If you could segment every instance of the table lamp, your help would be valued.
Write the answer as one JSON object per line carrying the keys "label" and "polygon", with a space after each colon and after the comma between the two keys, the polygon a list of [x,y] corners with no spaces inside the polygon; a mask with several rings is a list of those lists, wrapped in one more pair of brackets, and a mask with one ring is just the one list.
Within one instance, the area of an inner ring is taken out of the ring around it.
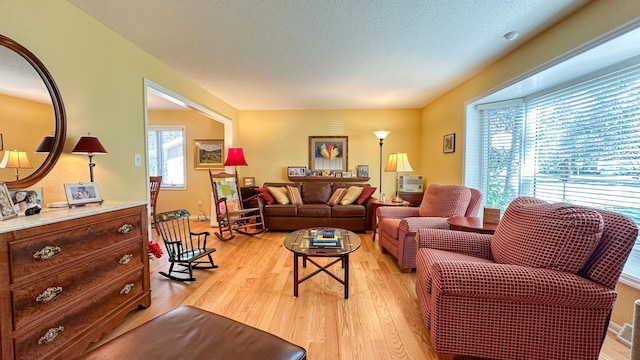
{"label": "table lamp", "polygon": [[4,156],[0,164],[0,168],[15,168],[15,174],[16,180],[19,180],[19,172],[18,172],[20,168],[31,168],[26,152],[15,150],[5,151]]}
{"label": "table lamp", "polygon": [[413,171],[413,170],[410,164],[406,153],[397,153],[393,154],[390,154],[386,165],[385,172],[396,172],[396,195],[392,202],[402,202],[403,200],[399,195],[399,172],[409,172]]}
{"label": "table lamp", "polygon": [[92,162],[93,155],[101,153],[107,153],[107,152],[98,139],[98,138],[90,136],[82,136],[78,142],[72,150],[72,154],[86,154],[89,158],[90,181],[94,183],[93,168],[96,164]]}

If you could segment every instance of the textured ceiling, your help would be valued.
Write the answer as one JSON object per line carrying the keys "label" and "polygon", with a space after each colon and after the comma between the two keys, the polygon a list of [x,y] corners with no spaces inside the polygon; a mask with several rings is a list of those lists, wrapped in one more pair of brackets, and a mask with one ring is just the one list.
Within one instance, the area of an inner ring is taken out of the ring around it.
{"label": "textured ceiling", "polygon": [[[556,21],[584,5],[588,0],[356,0],[347,1],[311,0],[186,0],[67,0],[138,46],[184,74],[218,97],[241,110],[294,109],[348,109],[419,108],[472,75],[490,62]],[[519,39],[508,43],[502,36],[513,29],[523,34]]]}

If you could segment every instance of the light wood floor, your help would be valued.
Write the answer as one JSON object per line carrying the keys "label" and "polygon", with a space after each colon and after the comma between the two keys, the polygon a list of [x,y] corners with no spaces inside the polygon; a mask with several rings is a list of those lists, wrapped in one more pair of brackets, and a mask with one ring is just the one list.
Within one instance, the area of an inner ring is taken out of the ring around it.
{"label": "light wood floor", "polygon": [[[220,267],[214,270],[198,270],[195,274],[198,280],[190,284],[172,281],[158,274],[159,270],[168,268],[166,257],[151,261],[152,301],[150,308],[131,313],[122,324],[102,338],[96,345],[100,345],[118,335],[180,305],[191,305],[220,314],[277,335],[307,349],[309,360],[334,359],[438,359],[431,348],[428,333],[422,321],[414,289],[415,273],[401,273],[390,255],[381,253],[377,245],[371,241],[371,234],[360,234],[363,246],[350,256],[350,299],[343,299],[343,286],[325,274],[319,274],[300,285],[298,298],[293,298],[292,253],[282,246],[286,232],[268,232],[252,237],[239,235],[231,241],[224,242],[217,240],[207,222],[193,222],[192,230],[211,230],[210,244],[217,249],[213,259]],[[615,340],[615,336],[608,335],[599,360],[621,360],[630,358],[630,349]],[[342,278],[341,267],[333,266],[334,273]],[[314,269],[310,264],[300,275],[306,274]],[[155,231],[152,231],[154,241],[160,242]]]}

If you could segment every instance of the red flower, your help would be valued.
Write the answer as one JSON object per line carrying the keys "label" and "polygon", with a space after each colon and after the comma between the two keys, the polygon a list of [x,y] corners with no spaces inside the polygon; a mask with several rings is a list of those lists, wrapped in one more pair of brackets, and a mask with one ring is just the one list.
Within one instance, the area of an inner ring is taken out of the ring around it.
{"label": "red flower", "polygon": [[159,244],[149,241],[148,244],[148,248],[149,258],[153,260],[153,257],[157,258],[161,258],[161,257],[163,253],[161,248]]}

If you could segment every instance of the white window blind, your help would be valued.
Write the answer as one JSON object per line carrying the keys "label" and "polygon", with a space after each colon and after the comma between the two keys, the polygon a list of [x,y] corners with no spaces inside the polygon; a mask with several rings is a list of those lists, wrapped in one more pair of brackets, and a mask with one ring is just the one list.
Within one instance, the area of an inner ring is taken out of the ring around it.
{"label": "white window blind", "polygon": [[[563,201],[596,208],[605,209],[625,214],[640,224],[640,63],[621,69],[617,69],[549,93],[525,99],[523,104],[491,104],[478,106],[483,127],[482,133],[484,148],[478,160],[485,164],[482,180],[488,206],[500,207],[504,210],[509,202],[519,195],[533,196],[548,201]],[[640,279],[640,246],[637,242],[625,269],[625,274]]]}

